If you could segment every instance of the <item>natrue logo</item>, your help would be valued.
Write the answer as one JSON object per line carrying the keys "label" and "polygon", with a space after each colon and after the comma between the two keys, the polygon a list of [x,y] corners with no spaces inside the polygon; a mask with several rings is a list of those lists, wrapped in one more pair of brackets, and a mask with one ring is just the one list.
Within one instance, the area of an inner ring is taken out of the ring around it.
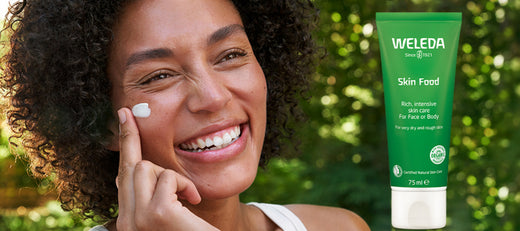
{"label": "natrue logo", "polygon": [[445,49],[445,45],[444,40],[443,38],[392,38],[392,42],[394,49],[441,49],[439,48]]}

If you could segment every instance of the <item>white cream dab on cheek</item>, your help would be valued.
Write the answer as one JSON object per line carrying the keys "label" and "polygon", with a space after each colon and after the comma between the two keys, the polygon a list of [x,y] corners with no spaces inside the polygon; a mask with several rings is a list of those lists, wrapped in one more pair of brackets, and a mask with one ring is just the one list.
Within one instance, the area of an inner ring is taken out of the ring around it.
{"label": "white cream dab on cheek", "polygon": [[134,105],[132,109],[132,112],[135,117],[145,118],[150,116],[151,112],[151,110],[148,106],[148,103],[140,103],[135,105]]}

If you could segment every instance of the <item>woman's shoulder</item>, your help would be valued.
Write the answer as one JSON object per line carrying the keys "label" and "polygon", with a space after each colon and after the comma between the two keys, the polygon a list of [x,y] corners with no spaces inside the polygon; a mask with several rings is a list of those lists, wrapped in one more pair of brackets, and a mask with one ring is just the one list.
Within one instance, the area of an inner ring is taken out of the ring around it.
{"label": "woman's shoulder", "polygon": [[341,230],[364,231],[370,231],[370,229],[366,222],[357,214],[349,210],[341,208],[303,204],[289,204],[291,205],[284,205],[295,214],[304,224],[308,230]]}

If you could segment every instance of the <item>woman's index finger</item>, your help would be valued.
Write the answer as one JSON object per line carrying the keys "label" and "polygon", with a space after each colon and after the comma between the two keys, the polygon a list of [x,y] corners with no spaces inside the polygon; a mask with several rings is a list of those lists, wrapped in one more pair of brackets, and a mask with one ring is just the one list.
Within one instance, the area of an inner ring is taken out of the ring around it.
{"label": "woman's index finger", "polygon": [[121,108],[118,112],[120,122],[119,124],[120,128],[119,135],[119,141],[120,163],[120,169],[125,166],[129,167],[133,167],[137,163],[142,160],[141,144],[138,129],[133,116],[131,112],[128,108]]}
{"label": "woman's index finger", "polygon": [[122,108],[118,110],[119,124],[119,148],[120,156],[117,181],[118,189],[118,199],[119,213],[117,223],[118,221],[118,229],[130,228],[127,230],[135,230],[135,222],[134,218],[135,212],[134,172],[137,163],[142,160],[140,139],[138,130],[132,115],[128,108]]}

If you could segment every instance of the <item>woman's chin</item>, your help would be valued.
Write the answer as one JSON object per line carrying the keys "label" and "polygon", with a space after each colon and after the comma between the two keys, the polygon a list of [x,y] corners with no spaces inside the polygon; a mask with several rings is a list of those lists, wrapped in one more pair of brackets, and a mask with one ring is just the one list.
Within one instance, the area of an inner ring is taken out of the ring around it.
{"label": "woman's chin", "polygon": [[241,178],[230,178],[222,179],[226,183],[205,184],[195,183],[198,191],[204,201],[216,200],[220,200],[225,199],[236,196],[243,192],[251,186],[254,181],[256,174],[256,170],[253,176],[248,176],[243,174],[239,176]]}

